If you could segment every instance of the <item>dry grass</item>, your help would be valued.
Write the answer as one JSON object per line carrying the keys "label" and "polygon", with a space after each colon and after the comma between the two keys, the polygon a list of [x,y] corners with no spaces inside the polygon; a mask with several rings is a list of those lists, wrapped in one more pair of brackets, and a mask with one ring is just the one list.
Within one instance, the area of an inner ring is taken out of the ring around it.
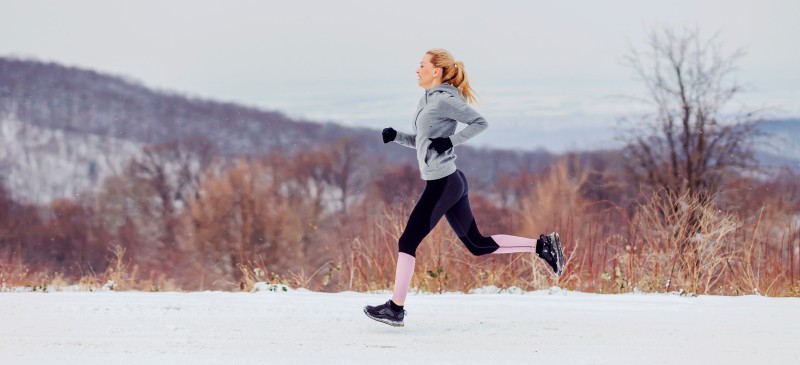
{"label": "dry grass", "polygon": [[92,271],[73,275],[66,274],[62,271],[55,271],[51,269],[39,267],[33,270],[23,263],[18,256],[5,251],[0,254],[0,291],[24,291],[45,292],[67,290],[95,291],[106,290],[114,290],[121,291],[128,290],[151,291],[175,291],[180,289],[173,279],[169,278],[165,274],[152,270],[146,278],[141,278],[136,265],[131,266],[129,262],[125,257],[125,249],[120,246],[110,246],[109,251],[109,265],[105,271],[99,274]]}
{"label": "dry grass", "polygon": [[[418,249],[414,275],[411,284],[412,290],[427,292],[466,291],[475,288],[492,285],[504,288],[515,286],[527,290],[535,287],[530,279],[532,275],[538,278],[541,285],[555,285],[555,280],[551,275],[547,275],[545,266],[534,259],[533,254],[493,255],[476,258],[469,253],[443,220],[422,243]],[[372,236],[373,240],[358,237],[349,242],[342,244],[330,276],[329,290],[350,290],[365,291],[390,290],[393,284],[397,257],[397,242],[403,230],[407,217],[403,210],[387,210],[384,214],[370,224],[376,228]]]}
{"label": "dry grass", "polygon": [[[411,289],[426,292],[465,291],[486,286],[496,286],[500,288],[518,287],[527,291],[578,281],[574,274],[567,273],[560,278],[554,277],[547,266],[533,254],[489,255],[475,258],[468,252],[443,219],[417,249],[415,271],[411,284]],[[366,234],[341,242],[335,260],[337,270],[332,272],[330,290],[354,290],[363,291],[390,290],[393,284],[397,255],[397,243],[404,229],[409,212],[407,208],[385,209],[383,214],[374,215],[371,221],[364,222],[364,227],[376,227],[367,230]],[[556,166],[541,184],[524,200],[518,214],[523,217],[519,229],[514,232],[484,232],[484,234],[506,233],[530,237],[554,230],[560,231],[565,241],[573,241],[575,220],[571,213],[583,203],[578,189],[587,176],[581,172],[574,176],[570,171],[571,166],[564,163]],[[487,217],[476,217],[480,221]],[[573,264],[569,258],[568,267]]]}
{"label": "dry grass", "polygon": [[[519,199],[500,212],[509,216],[489,216],[476,210],[476,218],[482,228],[496,221],[507,222],[508,232],[494,232],[483,229],[484,234],[509,234],[532,237],[552,231],[560,232],[568,261],[563,276],[555,278],[546,265],[533,254],[471,256],[443,219],[419,247],[411,289],[425,292],[464,291],[489,286],[535,290],[556,285],[566,289],[600,293],[617,293],[634,291],[737,295],[758,293],[773,296],[800,296],[800,217],[782,195],[759,197],[760,209],[725,210],[713,201],[700,201],[688,195],[678,196],[658,193],[626,210],[607,201],[588,201],[581,191],[589,174],[573,160],[565,159],[537,178]],[[241,254],[241,244],[221,249],[190,245],[180,268],[142,269],[123,246],[110,246],[107,254],[108,266],[100,272],[67,273],[44,266],[30,267],[8,249],[0,251],[0,290],[48,291],[76,286],[85,290],[137,290],[148,291],[205,289],[208,284],[216,289],[251,291],[261,282],[328,291],[376,291],[393,289],[398,243],[414,201],[394,205],[366,204],[351,207],[351,213],[291,226],[281,231],[279,221],[304,219],[300,212],[313,211],[314,204],[304,203],[289,209],[250,218],[263,220],[276,230],[269,235],[276,244],[263,251],[248,249],[248,255]],[[212,229],[222,223],[218,219],[208,219],[208,242],[222,241]],[[219,264],[234,263],[235,273],[219,274]],[[239,224],[235,237],[252,237],[249,228]],[[246,192],[248,198],[269,195],[269,191]],[[258,211],[270,212],[276,208],[266,203]],[[306,262],[286,261],[285,257],[303,258]],[[218,188],[215,193],[229,191],[245,191]],[[311,233],[301,231],[300,226],[311,228]],[[208,213],[222,210],[209,206]]]}
{"label": "dry grass", "polygon": [[[676,196],[657,192],[630,213],[610,203],[584,201],[579,191],[587,175],[567,161],[563,161],[547,173],[520,205],[521,226],[513,234],[531,237],[553,230],[561,232],[567,258],[565,273],[555,279],[545,265],[532,254],[491,255],[477,258],[470,255],[445,223],[441,223],[419,246],[411,288],[425,292],[464,291],[490,285],[505,288],[514,286],[527,290],[540,289],[555,285],[568,289],[602,293],[617,293],[634,291],[734,295],[759,293],[774,296],[798,296],[798,272],[800,251],[800,233],[796,225],[785,225],[791,211],[777,212],[766,204],[756,219],[721,210],[713,201],[702,202],[688,195]],[[391,290],[397,254],[397,241],[404,227],[408,211],[389,209],[364,225],[376,228],[341,244],[326,290],[356,290],[360,291]],[[769,225],[762,217],[770,215]]]}

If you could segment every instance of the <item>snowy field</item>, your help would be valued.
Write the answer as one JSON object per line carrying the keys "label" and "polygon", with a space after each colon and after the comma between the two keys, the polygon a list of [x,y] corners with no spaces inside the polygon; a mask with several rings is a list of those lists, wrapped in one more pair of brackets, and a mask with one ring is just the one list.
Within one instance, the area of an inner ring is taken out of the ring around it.
{"label": "snowy field", "polygon": [[0,364],[423,364],[796,364],[800,363],[800,298],[681,296],[666,294],[597,295],[563,291],[557,289],[530,293],[409,295],[405,328],[395,328],[368,319],[362,312],[363,305],[383,303],[389,294],[339,293],[320,293],[304,291],[240,293],[214,292],[178,293],[100,292],[0,293]]}

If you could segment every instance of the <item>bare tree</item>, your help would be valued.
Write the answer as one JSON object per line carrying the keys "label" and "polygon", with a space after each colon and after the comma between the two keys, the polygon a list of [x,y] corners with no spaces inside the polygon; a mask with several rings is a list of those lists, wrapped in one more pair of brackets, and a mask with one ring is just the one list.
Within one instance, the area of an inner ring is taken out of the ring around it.
{"label": "bare tree", "polygon": [[295,180],[302,184],[306,194],[316,198],[318,211],[321,215],[323,210],[333,208],[346,214],[349,207],[359,198],[369,179],[368,173],[363,166],[364,158],[359,146],[361,142],[356,137],[346,137],[316,149],[300,152],[292,157],[297,163],[291,164],[292,172],[291,180]]}
{"label": "bare tree", "polygon": [[625,151],[627,167],[634,180],[676,195],[687,193],[705,200],[719,190],[722,177],[727,173],[740,169],[755,168],[751,143],[758,134],[754,127],[758,122],[753,111],[732,113],[722,109],[743,90],[732,76],[736,63],[745,53],[741,50],[724,54],[718,35],[703,40],[698,30],[685,30],[678,34],[668,28],[651,32],[646,52],[633,51],[624,59],[646,86],[647,94],[641,99],[653,107],[654,112],[645,115],[638,128],[627,138]]}
{"label": "bare tree", "polygon": [[355,138],[351,137],[342,139],[330,147],[332,150],[329,169],[328,182],[337,188],[340,193],[341,210],[346,214],[348,210],[348,204],[365,185],[366,176],[362,176],[364,171],[359,168],[363,163],[363,156],[359,147],[360,141]]}
{"label": "bare tree", "polygon": [[[132,199],[133,206],[126,208],[126,220],[133,219],[142,243],[148,247],[141,247],[140,252],[151,252],[157,249],[163,250],[157,260],[172,260],[179,255],[177,243],[178,231],[181,227],[182,214],[190,200],[200,193],[200,181],[204,171],[213,164],[214,152],[209,142],[200,138],[196,138],[145,147],[141,155],[133,159],[126,168],[123,181],[125,194],[122,204],[127,207]],[[118,188],[112,187],[106,189],[110,192]]]}
{"label": "bare tree", "polygon": [[209,141],[198,138],[145,147],[141,156],[133,159],[129,167],[129,173],[136,180],[147,184],[159,198],[164,215],[170,215],[185,204],[192,195],[197,193],[200,177],[204,168],[209,166],[213,158],[213,150]]}

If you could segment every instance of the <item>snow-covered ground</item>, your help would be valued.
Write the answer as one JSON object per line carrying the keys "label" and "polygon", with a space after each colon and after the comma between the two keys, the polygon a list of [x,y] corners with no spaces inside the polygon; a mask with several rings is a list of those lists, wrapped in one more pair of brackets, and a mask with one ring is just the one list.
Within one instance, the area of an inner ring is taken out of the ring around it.
{"label": "snow-covered ground", "polygon": [[214,292],[176,293],[107,292],[0,293],[0,364],[412,364],[683,364],[800,364],[800,298],[681,296],[666,294],[599,295],[553,290],[526,293],[409,295],[405,328],[395,328],[370,320],[362,312],[362,305],[385,302],[389,294],[341,293],[320,293],[304,291],[240,293]]}

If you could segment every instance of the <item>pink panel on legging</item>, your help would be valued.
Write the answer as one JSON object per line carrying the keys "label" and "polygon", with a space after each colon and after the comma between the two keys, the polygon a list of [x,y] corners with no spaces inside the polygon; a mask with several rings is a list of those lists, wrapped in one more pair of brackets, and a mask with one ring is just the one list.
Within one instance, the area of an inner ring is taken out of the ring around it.
{"label": "pink panel on legging", "polygon": [[414,271],[415,261],[415,257],[405,253],[401,252],[398,255],[394,288],[392,298],[393,302],[398,305],[403,305],[405,301],[408,292],[411,279]]}
{"label": "pink panel on legging", "polygon": [[536,240],[528,238],[508,235],[491,235],[492,239],[501,247],[492,253],[494,254],[517,253],[520,252],[534,252],[536,247]]}

